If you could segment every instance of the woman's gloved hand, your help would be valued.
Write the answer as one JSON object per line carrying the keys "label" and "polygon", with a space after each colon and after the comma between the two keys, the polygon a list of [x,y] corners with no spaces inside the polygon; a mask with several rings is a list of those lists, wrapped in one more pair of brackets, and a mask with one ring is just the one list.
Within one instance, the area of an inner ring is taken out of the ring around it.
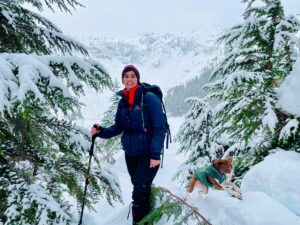
{"label": "woman's gloved hand", "polygon": [[103,128],[97,123],[95,124],[91,127],[90,134],[93,136],[99,134]]}

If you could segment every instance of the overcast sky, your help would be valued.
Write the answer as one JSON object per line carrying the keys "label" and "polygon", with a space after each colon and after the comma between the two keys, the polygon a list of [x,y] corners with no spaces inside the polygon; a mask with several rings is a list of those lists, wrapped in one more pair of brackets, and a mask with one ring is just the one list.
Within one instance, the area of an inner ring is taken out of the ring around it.
{"label": "overcast sky", "polygon": [[[242,16],[245,6],[240,0],[78,0],[86,7],[71,11],[73,15],[58,11],[54,14],[46,9],[42,14],[60,27],[65,34],[73,36],[90,36],[115,37],[126,37],[145,32],[158,32],[187,33],[203,27],[210,27],[214,26],[225,27],[229,27],[242,21]],[[299,0],[282,0],[287,14],[291,13],[296,14],[300,14],[300,5]]]}

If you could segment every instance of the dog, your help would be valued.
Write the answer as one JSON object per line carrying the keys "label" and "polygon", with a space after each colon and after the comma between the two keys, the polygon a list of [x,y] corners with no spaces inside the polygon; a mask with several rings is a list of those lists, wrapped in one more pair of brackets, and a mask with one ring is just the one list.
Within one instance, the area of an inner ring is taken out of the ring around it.
{"label": "dog", "polygon": [[[216,159],[212,161],[212,163],[205,166],[196,170],[195,170],[187,188],[187,194],[184,198],[186,201],[188,193],[192,193],[196,184],[200,189],[200,193],[207,194],[209,188],[213,188],[217,190],[224,190],[233,196],[241,199],[241,192],[237,186],[230,182],[226,182],[226,174],[230,174],[232,170],[232,164],[233,158],[229,157],[225,159]],[[221,187],[221,183],[225,183],[225,185]]]}

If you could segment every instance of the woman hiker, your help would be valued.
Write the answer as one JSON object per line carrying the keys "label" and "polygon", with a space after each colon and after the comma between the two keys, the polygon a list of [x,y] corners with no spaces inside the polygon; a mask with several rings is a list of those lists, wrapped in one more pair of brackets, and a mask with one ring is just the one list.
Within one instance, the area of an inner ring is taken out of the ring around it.
{"label": "woman hiker", "polygon": [[133,185],[132,200],[132,210],[133,224],[136,224],[144,218],[150,211],[150,198],[151,186],[159,168],[160,162],[160,157],[164,142],[166,130],[164,115],[161,101],[157,95],[151,92],[151,89],[156,88],[160,89],[156,86],[145,86],[140,83],[140,75],[138,69],[132,65],[127,65],[122,72],[122,82],[125,88],[117,94],[121,96],[115,118],[115,124],[106,128],[101,127],[99,124],[95,124],[97,128],[91,127],[91,135],[95,135],[98,137],[108,139],[122,133],[121,141],[125,154],[125,158],[128,172],[130,176]]}

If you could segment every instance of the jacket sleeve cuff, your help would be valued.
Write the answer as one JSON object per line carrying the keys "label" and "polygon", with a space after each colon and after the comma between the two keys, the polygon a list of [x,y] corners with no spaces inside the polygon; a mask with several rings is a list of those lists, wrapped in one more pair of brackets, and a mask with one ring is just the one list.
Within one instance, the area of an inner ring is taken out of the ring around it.
{"label": "jacket sleeve cuff", "polygon": [[157,160],[161,160],[160,155],[159,153],[152,153],[151,155],[151,159]]}

